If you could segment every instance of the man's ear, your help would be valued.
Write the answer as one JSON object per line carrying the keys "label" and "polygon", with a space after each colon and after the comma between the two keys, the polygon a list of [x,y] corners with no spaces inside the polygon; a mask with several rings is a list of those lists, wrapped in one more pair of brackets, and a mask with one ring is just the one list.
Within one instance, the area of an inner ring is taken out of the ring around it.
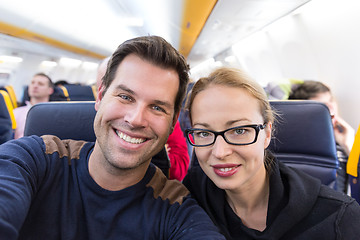
{"label": "man's ear", "polygon": [[103,97],[103,94],[104,88],[103,84],[100,84],[97,94],[97,97],[95,103],[95,109],[97,112],[101,101]]}
{"label": "man's ear", "polygon": [[48,94],[49,92],[49,96],[54,93],[54,88],[50,87],[49,90]]}

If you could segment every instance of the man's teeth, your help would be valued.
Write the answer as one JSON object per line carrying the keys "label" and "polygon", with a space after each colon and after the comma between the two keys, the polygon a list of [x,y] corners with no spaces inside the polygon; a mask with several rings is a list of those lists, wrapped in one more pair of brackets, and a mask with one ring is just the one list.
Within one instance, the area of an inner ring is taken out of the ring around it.
{"label": "man's teeth", "polygon": [[139,144],[145,142],[145,139],[141,138],[132,138],[129,136],[121,132],[120,133],[117,131],[116,131],[118,136],[125,141],[131,143],[135,144]]}
{"label": "man's teeth", "polygon": [[236,168],[237,167],[233,167],[231,168],[219,168],[219,170],[223,172],[227,172]]}

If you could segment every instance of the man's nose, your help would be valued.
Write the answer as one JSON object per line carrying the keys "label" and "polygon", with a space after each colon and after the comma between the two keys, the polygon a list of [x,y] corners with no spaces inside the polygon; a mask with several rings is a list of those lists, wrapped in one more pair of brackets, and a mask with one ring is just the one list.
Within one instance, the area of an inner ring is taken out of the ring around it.
{"label": "man's nose", "polygon": [[134,127],[146,127],[148,124],[146,108],[145,107],[141,105],[137,105],[128,110],[124,118],[124,120]]}

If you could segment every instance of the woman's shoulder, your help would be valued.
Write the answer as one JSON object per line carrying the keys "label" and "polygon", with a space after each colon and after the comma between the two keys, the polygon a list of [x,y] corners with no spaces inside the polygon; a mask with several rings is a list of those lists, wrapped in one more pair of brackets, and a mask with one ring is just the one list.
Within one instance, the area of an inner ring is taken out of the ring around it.
{"label": "woman's shoulder", "polygon": [[323,185],[320,187],[319,198],[321,198],[325,200],[330,201],[338,202],[342,204],[346,204],[346,205],[356,201],[356,200],[349,196],[341,192],[335,190],[327,186]]}

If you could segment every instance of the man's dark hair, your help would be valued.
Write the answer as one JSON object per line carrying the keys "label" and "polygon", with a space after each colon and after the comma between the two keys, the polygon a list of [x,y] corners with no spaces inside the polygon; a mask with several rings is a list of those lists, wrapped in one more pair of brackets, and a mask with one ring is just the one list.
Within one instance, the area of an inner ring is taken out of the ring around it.
{"label": "man's dark hair", "polygon": [[174,69],[177,73],[179,77],[179,87],[175,102],[175,113],[180,112],[181,104],[186,92],[186,87],[189,80],[189,67],[184,57],[164,39],[158,36],[144,36],[128,40],[121,44],[113,54],[108,64],[106,72],[102,80],[102,84],[104,88],[103,95],[105,95],[105,93],[111,84],[115,77],[118,67],[126,56],[133,54],[153,64],[165,69]]}
{"label": "man's dark hair", "polygon": [[49,87],[55,88],[54,87],[54,85],[51,78],[47,75],[44,73],[37,73],[33,76],[36,77],[34,76],[39,76],[46,77],[49,81]]}
{"label": "man's dark hair", "polygon": [[290,94],[288,99],[295,99],[308,100],[308,99],[316,97],[319,93],[331,92],[329,88],[324,84],[318,81],[308,80],[307,80],[303,82],[305,83],[299,84],[300,85],[294,87],[294,88]]}

